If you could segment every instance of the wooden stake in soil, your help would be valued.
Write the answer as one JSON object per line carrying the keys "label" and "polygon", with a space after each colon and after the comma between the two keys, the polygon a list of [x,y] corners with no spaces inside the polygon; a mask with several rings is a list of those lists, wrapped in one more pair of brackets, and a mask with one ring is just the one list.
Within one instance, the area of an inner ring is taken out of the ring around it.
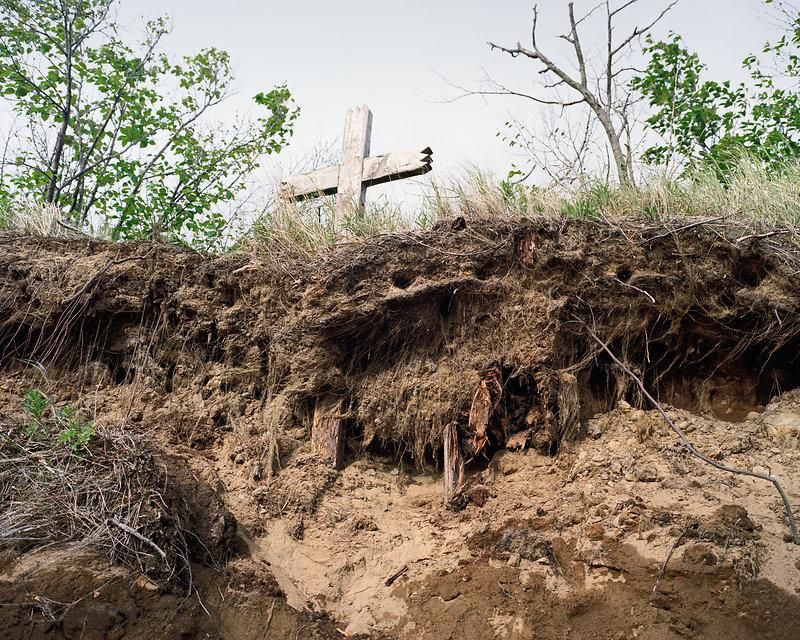
{"label": "wooden stake in soil", "polygon": [[314,414],[312,430],[312,441],[317,451],[323,459],[329,461],[334,469],[339,470],[343,467],[344,458],[345,406],[345,400],[338,396],[328,394],[317,399]]}
{"label": "wooden stake in soil", "polygon": [[335,216],[338,221],[349,212],[362,210],[365,204],[367,187],[424,174],[432,170],[432,150],[428,147],[419,147],[369,158],[372,123],[372,114],[366,105],[348,111],[344,133],[341,164],[310,173],[291,177],[281,183],[281,197],[286,200],[300,200],[338,193]]}
{"label": "wooden stake in soil", "polygon": [[456,423],[451,423],[445,428],[444,439],[444,465],[445,505],[449,505],[461,490],[463,481],[463,471],[464,465],[460,450]]}

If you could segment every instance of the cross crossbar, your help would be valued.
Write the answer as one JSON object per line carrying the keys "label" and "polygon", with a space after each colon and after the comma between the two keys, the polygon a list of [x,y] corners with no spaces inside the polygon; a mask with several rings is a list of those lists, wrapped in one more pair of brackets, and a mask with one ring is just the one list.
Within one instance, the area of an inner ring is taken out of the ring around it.
{"label": "cross crossbar", "polygon": [[[432,170],[432,150],[428,147],[420,147],[366,158],[364,164],[362,180],[364,185],[368,187],[382,184],[395,180],[424,175]],[[337,193],[340,169],[340,164],[321,170],[288,178],[282,182],[283,195],[289,199],[300,200]]]}
{"label": "cross crossbar", "polygon": [[281,183],[280,196],[287,200],[302,200],[326,195],[337,194],[336,216],[340,217],[349,210],[364,207],[367,187],[425,174],[432,170],[432,151],[430,147],[423,146],[377,156],[369,157],[372,115],[367,106],[348,110],[344,136],[341,164],[305,174],[287,178]]}

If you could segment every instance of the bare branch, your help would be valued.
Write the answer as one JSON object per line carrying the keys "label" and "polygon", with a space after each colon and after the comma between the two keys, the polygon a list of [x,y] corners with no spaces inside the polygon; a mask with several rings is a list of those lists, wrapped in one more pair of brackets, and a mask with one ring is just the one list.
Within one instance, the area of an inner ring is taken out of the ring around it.
{"label": "bare branch", "polygon": [[732,467],[718,462],[699,451],[669,416],[662,405],[648,392],[642,381],[634,372],[615,356],[606,343],[602,341],[588,324],[576,316],[572,317],[582,325],[590,336],[622,371],[635,383],[643,395],[659,413],[673,432],[677,435],[687,450],[694,456],[713,467],[719,470],[737,475],[743,475],[767,481],[773,484],[782,499],[794,543],[800,546],[800,540],[791,505],[785,492],[779,480],[773,476],[749,470]]}
{"label": "bare branch", "polygon": [[583,87],[588,87],[586,65],[577,30],[577,26],[574,15],[574,3],[569,1],[568,8],[568,12],[571,29],[571,38],[568,39],[573,45],[576,55],[580,77],[580,82]]}
{"label": "bare branch", "polygon": [[[460,94],[453,97],[438,101],[445,104],[452,103],[473,96],[508,96],[525,98],[542,105],[562,106],[567,107],[580,104],[584,101],[580,99],[570,101],[566,101],[559,99],[546,99],[527,93],[511,89],[493,79],[485,74],[484,81],[489,87],[485,89],[471,89],[455,83],[450,80],[438,72],[434,72],[448,85],[453,88],[458,90]],[[545,88],[553,88],[546,85]]]}
{"label": "bare branch", "polygon": [[[672,0],[666,8],[649,24],[645,28],[636,27],[632,33],[620,44],[612,51],[612,57],[616,56],[621,51],[631,43],[635,39],[647,33],[666,16],[666,15],[680,0]],[[637,0],[631,0],[625,5],[611,14],[613,15],[618,13],[623,9],[632,4]]]}

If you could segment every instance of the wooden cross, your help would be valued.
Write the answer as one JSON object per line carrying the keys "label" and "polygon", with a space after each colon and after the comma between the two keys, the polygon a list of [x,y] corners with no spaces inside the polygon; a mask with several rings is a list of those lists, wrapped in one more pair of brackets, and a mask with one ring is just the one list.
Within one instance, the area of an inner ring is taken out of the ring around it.
{"label": "wooden cross", "polygon": [[299,200],[337,193],[335,216],[338,220],[347,213],[364,207],[367,187],[381,184],[391,181],[425,174],[432,170],[432,150],[428,147],[420,147],[373,157],[369,157],[372,122],[372,114],[366,105],[348,110],[343,139],[341,164],[306,174],[290,177],[281,183],[281,196],[288,200]]}

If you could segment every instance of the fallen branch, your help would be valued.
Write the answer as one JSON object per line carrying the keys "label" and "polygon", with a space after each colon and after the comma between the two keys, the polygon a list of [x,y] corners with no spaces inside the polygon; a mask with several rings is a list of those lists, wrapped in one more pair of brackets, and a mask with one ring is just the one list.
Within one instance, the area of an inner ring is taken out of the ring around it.
{"label": "fallen branch", "polygon": [[688,224],[675,229],[667,230],[669,231],[644,239],[638,243],[640,245],[645,245],[655,240],[676,234],[705,224],[709,224],[723,219],[727,216],[722,215],[715,218],[705,219]]}
{"label": "fallen branch", "polygon": [[576,316],[572,317],[582,324],[592,338],[608,355],[636,384],[642,393],[665,420],[674,433],[679,437],[684,445],[691,454],[715,468],[733,474],[747,476],[767,481],[773,484],[780,495],[783,502],[794,543],[800,546],[800,539],[791,506],[787,496],[778,479],[770,475],[759,473],[754,471],[735,468],[720,463],[710,458],[695,448],[689,439],[667,414],[663,407],[646,389],[642,381],[635,373],[616,357],[609,348],[585,322]]}
{"label": "fallen branch", "polygon": [[740,237],[735,240],[736,243],[740,243],[745,240],[754,239],[762,239],[770,237],[777,235],[782,235],[791,233],[791,229],[783,229],[781,230],[777,230],[761,234],[755,234],[745,235]]}
{"label": "fallen branch", "polygon": [[408,569],[408,565],[406,564],[386,579],[385,586],[389,587],[401,576],[406,573]]}
{"label": "fallen branch", "polygon": [[667,566],[675,550],[680,544],[688,532],[688,528],[684,528],[671,547],[657,575],[656,582],[651,594],[651,598],[655,595],[666,572]]}
{"label": "fallen branch", "polygon": [[155,543],[131,527],[113,518],[108,518],[107,522],[114,525],[130,535],[153,548],[160,556],[165,562],[167,558],[166,553]]}

